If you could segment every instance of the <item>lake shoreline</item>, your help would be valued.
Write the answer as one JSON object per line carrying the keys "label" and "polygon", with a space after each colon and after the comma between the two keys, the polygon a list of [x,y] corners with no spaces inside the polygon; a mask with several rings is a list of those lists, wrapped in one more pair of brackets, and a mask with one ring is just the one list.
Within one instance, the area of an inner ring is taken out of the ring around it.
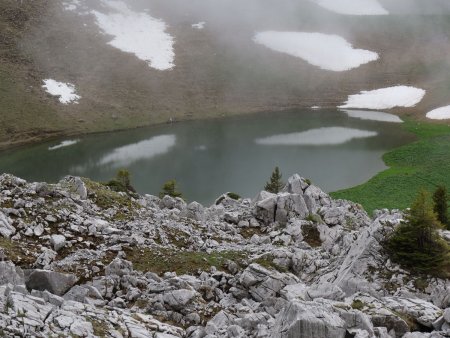
{"label": "lake shoreline", "polygon": [[444,156],[450,153],[450,126],[442,124],[430,122],[425,123],[412,120],[406,120],[402,128],[416,135],[417,140],[389,151],[383,155],[383,160],[389,168],[379,173],[363,184],[350,188],[336,191],[330,194],[335,198],[347,199],[362,205],[369,214],[376,209],[404,209],[410,206],[419,190],[424,189],[432,193],[439,184],[450,190],[450,178],[446,174],[450,169],[450,161]]}
{"label": "lake shoreline", "polygon": [[259,192],[275,166],[279,166],[286,176],[297,171],[321,185],[329,192],[361,184],[386,167],[381,159],[383,153],[400,145],[404,145],[412,140],[412,135],[401,131],[399,124],[386,121],[372,120],[372,115],[357,117],[348,115],[345,111],[334,109],[313,110],[309,108],[231,116],[220,119],[214,118],[159,125],[123,131],[60,138],[53,141],[8,150],[0,154],[0,170],[31,180],[44,181],[54,181],[68,174],[86,177],[102,181],[111,179],[119,168],[126,168],[130,170],[140,193],[155,194],[166,180],[176,179],[187,198],[210,204],[217,197],[215,193],[229,188],[242,196],[253,196]]}

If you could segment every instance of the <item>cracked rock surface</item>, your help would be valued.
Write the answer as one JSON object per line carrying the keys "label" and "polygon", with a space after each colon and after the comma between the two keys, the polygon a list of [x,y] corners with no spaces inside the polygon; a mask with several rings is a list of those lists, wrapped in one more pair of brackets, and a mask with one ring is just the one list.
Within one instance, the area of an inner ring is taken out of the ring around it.
{"label": "cracked rock surface", "polygon": [[[0,337],[181,337],[204,338],[256,337],[262,338],[417,337],[450,337],[450,281],[445,279],[417,277],[391,262],[383,249],[383,241],[404,218],[399,210],[379,210],[370,218],[358,204],[334,199],[298,175],[291,176],[280,194],[261,192],[257,198],[235,200],[224,194],[210,207],[194,202],[188,203],[178,198],[129,194],[113,191],[101,184],[77,177],[67,177],[57,184],[31,183],[10,175],[0,175]],[[450,240],[448,232],[442,231],[442,238]]]}

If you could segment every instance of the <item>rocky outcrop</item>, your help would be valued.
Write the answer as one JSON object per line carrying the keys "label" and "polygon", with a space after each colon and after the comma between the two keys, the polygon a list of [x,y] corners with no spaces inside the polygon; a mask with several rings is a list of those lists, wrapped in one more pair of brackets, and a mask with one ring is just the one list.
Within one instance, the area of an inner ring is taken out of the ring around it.
{"label": "rocky outcrop", "polygon": [[450,335],[450,280],[416,277],[389,261],[382,247],[383,240],[404,217],[400,211],[378,210],[372,220],[356,203],[332,199],[319,188],[297,175],[292,176],[280,194],[261,192],[254,200],[246,199],[235,200],[224,194],[210,207],[172,197],[140,196],[113,192],[104,186],[69,176],[57,184],[29,183],[10,175],[0,175],[0,225],[2,240],[0,263],[0,323],[4,336],[154,337],[225,338],[234,337],[444,337]]}
{"label": "rocky outcrop", "polygon": [[346,324],[344,320],[329,306],[323,304],[304,302],[291,302],[279,313],[272,335],[275,338],[307,338],[311,337],[324,338],[334,337],[335,338],[346,338]]}

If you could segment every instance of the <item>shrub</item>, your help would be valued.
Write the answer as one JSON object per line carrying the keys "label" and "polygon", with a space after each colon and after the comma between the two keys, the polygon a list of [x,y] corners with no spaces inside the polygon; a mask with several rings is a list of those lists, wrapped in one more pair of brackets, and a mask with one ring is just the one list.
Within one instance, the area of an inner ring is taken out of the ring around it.
{"label": "shrub", "polygon": [[136,191],[132,185],[131,184],[131,176],[128,170],[124,169],[120,169],[117,173],[115,178],[104,184],[107,186],[112,190],[118,192],[124,192],[128,193],[130,192],[135,193]]}
{"label": "shrub", "polygon": [[387,242],[387,248],[392,258],[392,260],[413,271],[438,276],[445,274],[445,267],[450,257],[450,250],[447,244],[439,235],[437,230],[440,226],[429,199],[428,193],[421,191],[418,195],[407,216],[406,221],[399,225]]}
{"label": "shrub", "polygon": [[183,198],[182,193],[178,191],[177,192],[176,181],[174,180],[169,180],[163,185],[162,190],[159,194],[159,197],[162,198],[167,195],[175,198],[178,197]]}
{"label": "shrub", "polygon": [[271,175],[270,179],[271,180],[265,184],[264,190],[268,192],[275,193],[275,194],[281,191],[284,186],[284,184],[281,179],[282,175],[278,167],[275,167],[275,168]]}
{"label": "shrub", "polygon": [[232,192],[227,193],[227,196],[232,199],[237,200],[239,200],[241,198],[240,195],[237,194]]}

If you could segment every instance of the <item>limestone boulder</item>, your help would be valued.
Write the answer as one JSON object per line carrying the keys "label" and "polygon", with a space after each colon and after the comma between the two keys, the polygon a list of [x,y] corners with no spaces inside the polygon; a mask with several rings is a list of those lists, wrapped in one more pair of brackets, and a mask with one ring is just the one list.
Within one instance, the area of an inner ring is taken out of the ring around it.
{"label": "limestone boulder", "polygon": [[72,274],[66,274],[53,271],[36,269],[30,270],[25,270],[25,284],[28,290],[37,290],[42,291],[46,290],[56,295],[61,296],[65,294],[78,280],[76,276]]}

